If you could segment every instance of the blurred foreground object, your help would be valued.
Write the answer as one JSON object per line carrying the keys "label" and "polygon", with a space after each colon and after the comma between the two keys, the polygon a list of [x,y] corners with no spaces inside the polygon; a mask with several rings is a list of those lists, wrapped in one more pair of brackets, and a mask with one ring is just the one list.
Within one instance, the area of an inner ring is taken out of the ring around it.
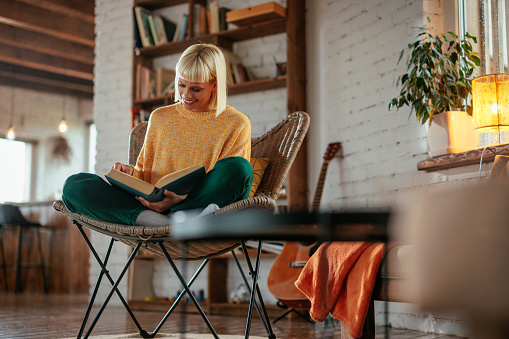
{"label": "blurred foreground object", "polygon": [[470,338],[506,338],[509,331],[509,184],[505,181],[491,181],[487,184],[426,195],[422,200],[412,205],[412,209],[398,220],[395,225],[396,237],[416,246],[411,260],[415,271],[413,275],[416,301],[424,309],[432,312],[449,311],[459,311],[467,313],[470,330]]}

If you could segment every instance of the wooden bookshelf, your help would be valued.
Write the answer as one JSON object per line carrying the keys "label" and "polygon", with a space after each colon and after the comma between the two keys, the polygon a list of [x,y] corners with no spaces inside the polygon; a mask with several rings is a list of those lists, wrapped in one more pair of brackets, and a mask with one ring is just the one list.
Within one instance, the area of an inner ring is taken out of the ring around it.
{"label": "wooden bookshelf", "polygon": [[137,54],[152,58],[181,53],[190,46],[202,42],[211,43],[218,46],[231,50],[234,42],[259,38],[266,36],[285,32],[286,19],[281,19],[272,21],[220,32],[219,33],[196,36],[189,39],[167,43],[162,45],[141,48],[136,51]]}

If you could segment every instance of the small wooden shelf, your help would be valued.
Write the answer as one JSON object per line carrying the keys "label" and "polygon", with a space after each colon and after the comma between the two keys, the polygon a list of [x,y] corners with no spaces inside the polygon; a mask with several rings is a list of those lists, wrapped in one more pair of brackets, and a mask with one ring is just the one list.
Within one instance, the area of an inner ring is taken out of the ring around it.
{"label": "small wooden shelf", "polygon": [[477,149],[465,152],[434,157],[419,162],[417,168],[423,171],[430,172],[471,165],[479,164],[482,156],[482,162],[485,163],[493,162],[496,155],[509,155],[509,144],[502,144],[495,146],[487,147],[483,153],[483,149]]}
{"label": "small wooden shelf", "polygon": [[136,55],[141,55],[147,57],[160,57],[172,54],[182,53],[187,48],[197,43],[212,43],[232,51],[232,42],[247,40],[285,32],[286,28],[286,19],[280,19],[267,22],[259,23],[244,27],[219,32],[219,33],[197,36],[184,40],[172,42],[156,46],[141,48],[136,51]]}
{"label": "small wooden shelf", "polygon": [[[228,94],[233,95],[242,94],[259,91],[286,87],[286,76],[280,76],[273,78],[259,79],[242,83],[235,84],[228,87]],[[145,99],[133,100],[133,104],[137,106],[145,107],[150,106],[156,106],[169,105],[174,103],[174,94],[171,95],[156,97]]]}
{"label": "small wooden shelf", "polygon": [[160,8],[174,6],[188,3],[188,0],[135,0],[134,4],[135,6],[139,6],[150,10],[154,10]]}

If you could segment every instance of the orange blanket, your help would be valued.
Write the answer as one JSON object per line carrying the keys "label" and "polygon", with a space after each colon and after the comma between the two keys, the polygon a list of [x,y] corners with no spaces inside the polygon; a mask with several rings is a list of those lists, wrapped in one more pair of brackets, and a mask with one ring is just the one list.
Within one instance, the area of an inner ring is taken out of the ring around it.
{"label": "orange blanket", "polygon": [[347,325],[349,329],[349,335],[354,338],[362,337],[362,330],[369,306],[371,296],[380,264],[387,249],[383,243],[361,242],[330,242],[323,244],[308,261],[295,284],[308,298],[311,302],[310,316],[317,322],[324,321],[329,313],[336,318]]}

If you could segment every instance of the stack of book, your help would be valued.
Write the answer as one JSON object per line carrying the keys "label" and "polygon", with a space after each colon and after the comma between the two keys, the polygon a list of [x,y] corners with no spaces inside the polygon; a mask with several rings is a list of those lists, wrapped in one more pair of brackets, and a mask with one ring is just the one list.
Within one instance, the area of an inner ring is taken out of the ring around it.
{"label": "stack of book", "polygon": [[242,64],[241,59],[232,52],[228,50],[222,48],[223,53],[225,57],[227,66],[228,67],[227,72],[227,80],[228,84],[236,84],[243,83],[249,81],[255,80],[255,78],[251,71]]}
{"label": "stack of book", "polygon": [[157,71],[138,63],[136,73],[136,99],[140,100],[163,96],[169,95],[174,93],[174,89],[175,71],[164,67],[159,67]]}
{"label": "stack of book", "polygon": [[134,25],[134,47],[137,48],[155,46],[170,42],[175,40],[176,34],[182,40],[184,38],[179,36],[184,33],[185,29],[182,30],[182,33],[178,30],[180,25],[185,25],[181,18],[178,25],[172,21],[160,15],[156,14],[141,7],[137,6],[133,8]]}

